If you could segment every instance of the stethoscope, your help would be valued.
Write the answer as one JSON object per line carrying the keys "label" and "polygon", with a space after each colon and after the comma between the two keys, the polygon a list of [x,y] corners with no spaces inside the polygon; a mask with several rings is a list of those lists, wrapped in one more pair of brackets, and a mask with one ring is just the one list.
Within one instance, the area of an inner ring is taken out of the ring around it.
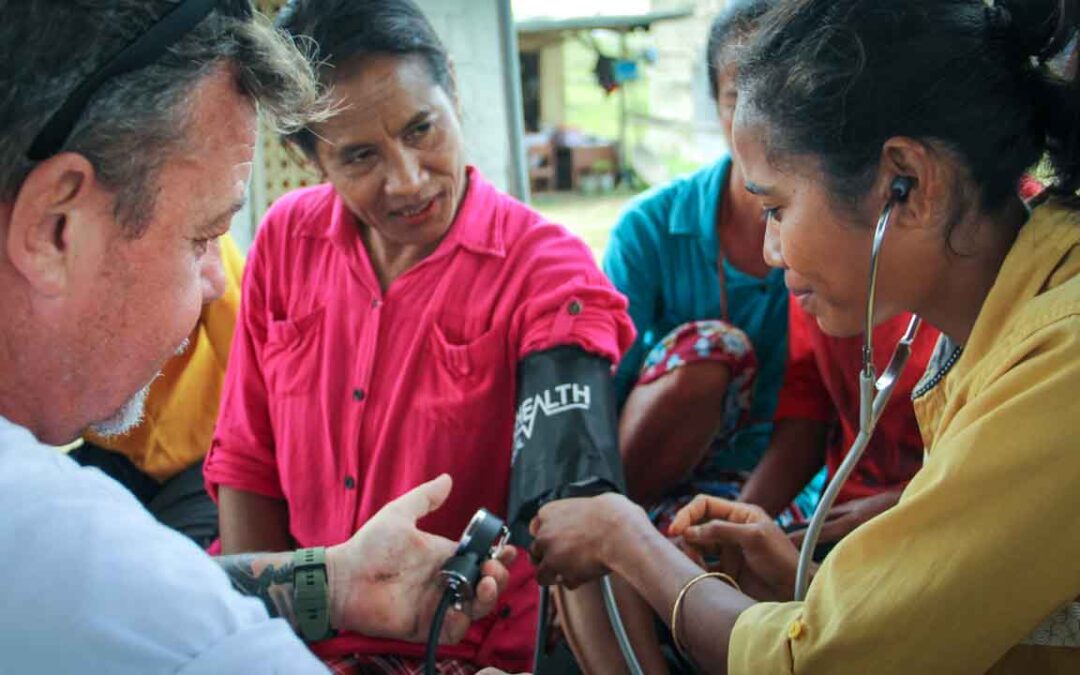
{"label": "stethoscope", "polygon": [[864,452],[880,417],[910,357],[911,347],[922,320],[917,316],[913,316],[882,375],[878,378],[873,362],[873,347],[872,336],[878,266],[882,245],[894,206],[906,199],[914,183],[913,178],[902,176],[896,178],[891,185],[891,195],[879,218],[872,243],[861,368],[859,375],[859,396],[860,402],[859,431],[846,456],[824,492],[811,520],[801,547],[797,568],[794,597],[796,601],[804,600],[809,582],[808,574],[814,551],[826,518],[843,486]]}

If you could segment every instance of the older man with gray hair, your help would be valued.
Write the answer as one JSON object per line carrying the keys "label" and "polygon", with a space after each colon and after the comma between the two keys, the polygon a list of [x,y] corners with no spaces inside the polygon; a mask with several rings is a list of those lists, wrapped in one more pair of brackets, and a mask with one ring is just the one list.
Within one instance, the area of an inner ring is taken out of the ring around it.
{"label": "older man with gray hair", "polygon": [[[85,469],[48,447],[75,439],[88,425],[115,434],[139,420],[141,391],[190,333],[203,304],[222,292],[222,273],[216,242],[242,204],[251,172],[258,109],[283,130],[299,128],[326,111],[305,59],[243,0],[0,0],[0,347],[0,558],[5,561],[0,597],[0,670],[7,672],[318,672],[324,670],[295,634],[313,641],[339,628],[416,641],[424,637],[441,590],[433,580],[455,543],[418,531],[415,520],[441,505],[451,488],[447,477],[434,480],[390,503],[345,544],[326,548],[211,559],[184,537],[157,524],[131,494],[95,470]],[[507,575],[504,565],[490,562],[471,611],[452,613],[444,629],[444,640],[460,639],[471,619],[490,610]]]}

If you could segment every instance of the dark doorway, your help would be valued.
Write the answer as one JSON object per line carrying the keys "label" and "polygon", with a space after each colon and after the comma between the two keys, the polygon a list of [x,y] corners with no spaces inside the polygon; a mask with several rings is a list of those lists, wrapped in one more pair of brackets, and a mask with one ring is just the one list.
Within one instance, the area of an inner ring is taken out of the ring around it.
{"label": "dark doorway", "polygon": [[520,52],[520,69],[522,81],[523,109],[525,130],[529,132],[535,132],[539,130],[541,104],[540,52],[536,51]]}

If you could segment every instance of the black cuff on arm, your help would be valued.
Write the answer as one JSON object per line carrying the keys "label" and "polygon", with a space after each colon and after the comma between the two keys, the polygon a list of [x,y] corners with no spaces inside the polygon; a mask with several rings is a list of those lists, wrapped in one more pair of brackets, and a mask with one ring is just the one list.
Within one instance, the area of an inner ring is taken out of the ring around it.
{"label": "black cuff on arm", "polygon": [[528,355],[518,365],[517,412],[515,424],[508,514],[514,542],[523,545],[528,542],[527,524],[543,504],[553,499],[614,491],[625,492],[625,483],[617,439],[617,415],[611,362],[575,346],[561,346]]}

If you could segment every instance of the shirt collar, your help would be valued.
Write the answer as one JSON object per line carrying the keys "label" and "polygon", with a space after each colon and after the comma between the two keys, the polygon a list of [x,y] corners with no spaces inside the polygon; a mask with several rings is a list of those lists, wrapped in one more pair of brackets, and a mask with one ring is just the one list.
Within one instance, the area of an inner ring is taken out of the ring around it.
{"label": "shirt collar", "polygon": [[500,201],[507,198],[500,194],[481,174],[475,167],[470,166],[466,168],[468,184],[467,191],[443,244],[458,245],[475,253],[504,257],[506,253],[504,238],[505,223],[500,210]]}

